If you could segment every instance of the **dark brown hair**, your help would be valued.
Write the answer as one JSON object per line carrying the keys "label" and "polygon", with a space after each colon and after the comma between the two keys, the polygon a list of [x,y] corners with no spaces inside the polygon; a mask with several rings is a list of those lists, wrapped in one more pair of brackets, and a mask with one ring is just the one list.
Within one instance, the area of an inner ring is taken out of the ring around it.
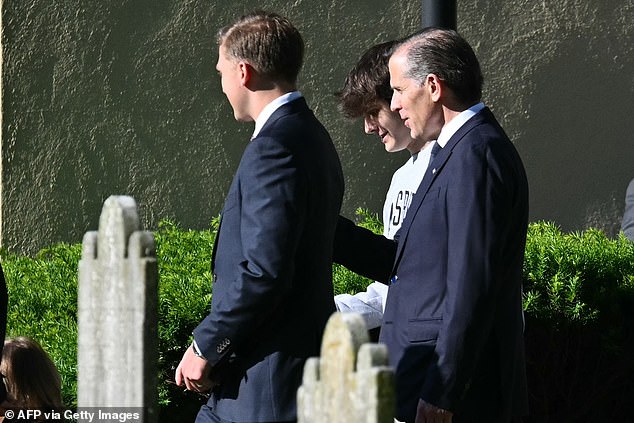
{"label": "dark brown hair", "polygon": [[37,342],[27,337],[18,337],[5,340],[0,367],[0,371],[5,381],[9,402],[18,407],[28,409],[50,410],[54,409],[58,410],[62,409],[61,386],[61,378],[52,360]]}
{"label": "dark brown hair", "polygon": [[342,112],[347,118],[356,118],[377,113],[382,106],[391,102],[392,94],[388,66],[389,56],[397,41],[391,41],[373,46],[364,53],[355,66],[351,69],[346,78],[342,90],[336,93]]}

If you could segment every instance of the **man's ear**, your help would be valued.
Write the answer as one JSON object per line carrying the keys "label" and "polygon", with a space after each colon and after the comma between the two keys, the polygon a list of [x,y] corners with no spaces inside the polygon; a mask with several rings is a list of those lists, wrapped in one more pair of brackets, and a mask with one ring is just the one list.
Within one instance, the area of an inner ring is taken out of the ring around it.
{"label": "man's ear", "polygon": [[432,73],[427,75],[425,82],[426,87],[429,92],[432,101],[437,102],[439,101],[441,97],[443,92],[443,87],[442,82],[436,75]]}
{"label": "man's ear", "polygon": [[252,79],[254,70],[251,65],[250,66],[247,62],[241,61],[238,64],[238,68],[239,72],[240,80],[242,86],[247,86],[251,80]]}

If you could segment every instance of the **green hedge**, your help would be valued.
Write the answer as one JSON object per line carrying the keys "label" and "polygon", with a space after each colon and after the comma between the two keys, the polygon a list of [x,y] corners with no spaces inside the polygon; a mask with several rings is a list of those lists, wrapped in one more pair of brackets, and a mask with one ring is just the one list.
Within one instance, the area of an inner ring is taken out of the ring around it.
{"label": "green hedge", "polygon": [[536,223],[529,226],[524,267],[524,289],[525,293],[527,366],[531,411],[531,421],[586,422],[630,421],[634,408],[634,303],[634,244],[621,235],[616,239],[608,239],[603,232],[594,229],[566,234],[550,223]]}
{"label": "green hedge", "polygon": [[[564,234],[554,224],[539,222],[529,226],[524,272],[524,283],[526,319],[527,363],[531,396],[531,419],[561,421],[605,421],[606,417],[617,419],[633,411],[634,385],[634,244],[623,237],[608,239],[602,232],[592,229],[578,233]],[[210,257],[217,224],[217,219],[207,231],[183,230],[171,221],[163,221],[155,233],[160,280],[159,285],[159,397],[162,422],[189,421],[203,401],[195,395],[175,386],[172,382],[175,368],[191,338],[191,331],[207,312],[210,301]],[[77,283],[77,266],[81,253],[81,245],[59,244],[43,250],[32,258],[0,252],[9,292],[8,336],[27,335],[39,341],[53,358],[62,375],[64,400],[67,405],[76,407]],[[335,293],[354,293],[364,289],[371,282],[335,264],[333,271]],[[357,218],[363,226],[381,233],[381,225],[377,217],[359,209]]]}

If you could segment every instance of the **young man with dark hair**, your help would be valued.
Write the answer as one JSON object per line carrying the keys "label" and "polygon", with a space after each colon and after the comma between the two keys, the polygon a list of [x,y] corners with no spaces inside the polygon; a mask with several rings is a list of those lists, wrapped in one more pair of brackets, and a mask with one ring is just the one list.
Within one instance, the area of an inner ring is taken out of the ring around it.
{"label": "young man with dark hair", "polygon": [[338,93],[339,102],[344,115],[349,118],[363,117],[365,133],[376,134],[384,145],[387,152],[397,152],[407,149],[410,154],[409,160],[395,172],[386,197],[383,212],[384,234],[387,238],[393,238],[405,217],[411,199],[422,179],[428,164],[433,141],[414,138],[410,134],[410,130],[405,126],[397,113],[390,110],[392,91],[389,81],[388,63],[392,48],[396,45],[396,41],[391,41],[371,47],[361,58],[347,76],[342,91]]}
{"label": "young man with dark hair", "polygon": [[[391,153],[406,150],[410,153],[409,160],[394,173],[384,202],[383,213],[384,236],[392,240],[406,216],[407,210],[428,166],[433,141],[417,139],[411,137],[409,128],[405,127],[398,113],[389,110],[392,94],[389,79],[388,63],[391,51],[398,42],[390,41],[370,47],[362,56],[346,77],[343,88],[337,95],[343,115],[350,119],[363,118],[365,133],[378,135],[386,150]],[[336,296],[335,300],[338,310],[358,312],[363,316],[369,329],[380,327],[387,294],[387,285],[375,282],[364,292],[355,295],[341,294]]]}

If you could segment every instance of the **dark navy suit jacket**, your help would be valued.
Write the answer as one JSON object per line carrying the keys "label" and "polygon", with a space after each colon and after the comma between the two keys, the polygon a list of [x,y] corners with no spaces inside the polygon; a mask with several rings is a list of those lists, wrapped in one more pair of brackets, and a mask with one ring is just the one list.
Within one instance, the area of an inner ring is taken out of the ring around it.
{"label": "dark navy suit jacket", "polygon": [[273,113],[257,136],[246,147],[225,202],[213,257],[213,289],[211,312],[194,331],[194,337],[201,352],[213,367],[215,375],[222,382],[214,391],[208,404],[221,418],[231,421],[287,421],[296,419],[296,390],[300,386],[305,358],[319,355],[321,340],[326,321],[334,310],[332,279],[333,240],[344,189],[342,172],[338,156],[329,135],[307,106],[304,99],[300,98],[282,106]]}
{"label": "dark navy suit jacket", "polygon": [[527,394],[524,353],[521,284],[528,214],[528,184],[520,157],[491,112],[485,108],[474,116],[455,133],[430,165],[413,199],[395,243],[370,235],[343,218],[338,225],[335,260],[359,272],[380,280],[391,280],[380,338],[388,347],[391,363],[396,369],[397,399],[397,419],[413,423],[419,398],[454,413],[454,421],[508,421],[527,412]]}

